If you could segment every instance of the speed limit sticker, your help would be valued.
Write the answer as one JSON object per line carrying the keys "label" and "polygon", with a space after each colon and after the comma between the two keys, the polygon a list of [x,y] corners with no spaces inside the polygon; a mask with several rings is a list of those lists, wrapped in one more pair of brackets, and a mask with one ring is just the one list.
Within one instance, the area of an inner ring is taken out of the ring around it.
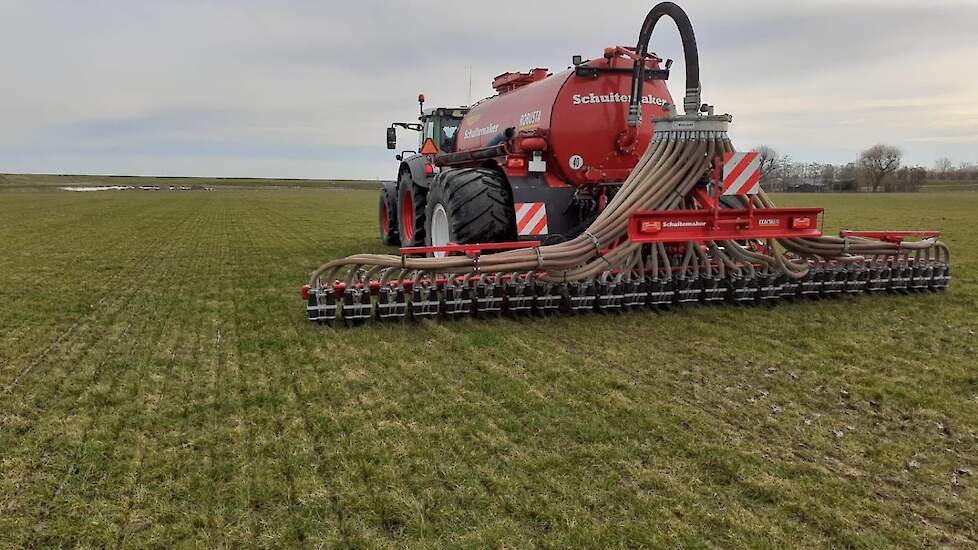
{"label": "speed limit sticker", "polygon": [[574,155],[569,158],[569,167],[574,170],[580,170],[584,165],[584,159],[579,155]]}

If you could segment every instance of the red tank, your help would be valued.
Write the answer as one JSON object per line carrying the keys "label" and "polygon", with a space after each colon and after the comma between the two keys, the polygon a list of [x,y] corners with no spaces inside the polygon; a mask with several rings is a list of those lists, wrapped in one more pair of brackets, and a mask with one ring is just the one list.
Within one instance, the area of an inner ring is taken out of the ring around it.
{"label": "red tank", "polygon": [[[654,79],[645,81],[642,102],[642,123],[636,132],[629,132],[627,117],[634,62],[625,48],[608,48],[604,57],[586,62],[556,74],[548,74],[547,69],[535,69],[527,73],[506,73],[496,78],[493,85],[499,94],[474,106],[462,120],[456,135],[455,148],[459,152],[477,150],[503,141],[507,130],[512,129],[517,147],[523,142],[530,151],[544,148],[543,157],[547,164],[545,175],[549,186],[580,185],[624,181],[649,144],[653,131],[652,119],[666,116],[665,105],[673,102],[663,79]],[[646,68],[658,72],[660,60],[653,57],[646,61]]]}

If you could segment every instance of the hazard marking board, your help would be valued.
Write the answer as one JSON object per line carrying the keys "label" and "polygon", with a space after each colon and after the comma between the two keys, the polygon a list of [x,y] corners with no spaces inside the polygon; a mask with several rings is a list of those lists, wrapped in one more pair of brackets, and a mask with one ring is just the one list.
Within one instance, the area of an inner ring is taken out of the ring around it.
{"label": "hazard marking board", "polygon": [[438,151],[437,147],[434,142],[431,138],[427,138],[423,144],[419,154],[424,155],[436,155]]}
{"label": "hazard marking board", "polygon": [[546,209],[546,204],[542,202],[533,202],[529,203],[515,203],[514,208],[517,228],[519,236],[538,235],[544,235],[548,234],[548,225]]}
{"label": "hazard marking board", "polygon": [[724,154],[723,163],[723,195],[752,195],[760,192],[760,184],[759,184],[761,168],[759,152],[743,152],[731,153]]}

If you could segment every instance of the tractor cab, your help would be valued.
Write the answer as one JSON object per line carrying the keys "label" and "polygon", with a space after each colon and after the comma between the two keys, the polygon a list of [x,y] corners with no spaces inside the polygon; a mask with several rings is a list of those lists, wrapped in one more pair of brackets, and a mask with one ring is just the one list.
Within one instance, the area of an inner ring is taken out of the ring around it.
{"label": "tractor cab", "polygon": [[455,151],[455,135],[462,119],[468,111],[469,107],[423,109],[425,99],[423,94],[419,96],[420,114],[419,119],[420,123],[393,123],[387,130],[387,149],[397,149],[396,128],[402,128],[419,132],[418,153],[422,155],[434,155],[447,153]]}
{"label": "tractor cab", "polygon": [[467,108],[438,108],[426,110],[420,118],[422,124],[422,128],[419,147],[423,149],[428,139],[432,140],[439,154],[454,152],[455,148],[455,135],[462,119],[468,110]]}

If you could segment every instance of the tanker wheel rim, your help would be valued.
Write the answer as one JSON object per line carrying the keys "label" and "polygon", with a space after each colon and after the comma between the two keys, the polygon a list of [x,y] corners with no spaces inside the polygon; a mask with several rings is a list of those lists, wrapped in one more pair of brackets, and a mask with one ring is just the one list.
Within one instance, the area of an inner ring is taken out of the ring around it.
{"label": "tanker wheel rim", "polygon": [[[451,244],[450,227],[446,210],[442,204],[439,203],[434,205],[430,226],[430,232],[431,246],[445,246]],[[433,257],[443,257],[448,254],[445,252],[434,252]]]}
{"label": "tanker wheel rim", "polygon": [[380,224],[382,233],[385,237],[390,234],[390,230],[389,215],[387,205],[383,204],[380,210]]}
{"label": "tanker wheel rim", "polygon": [[403,231],[405,240],[410,243],[413,239],[414,235],[414,207],[411,195],[410,190],[405,190],[402,194],[400,202],[401,204],[401,218]]}

